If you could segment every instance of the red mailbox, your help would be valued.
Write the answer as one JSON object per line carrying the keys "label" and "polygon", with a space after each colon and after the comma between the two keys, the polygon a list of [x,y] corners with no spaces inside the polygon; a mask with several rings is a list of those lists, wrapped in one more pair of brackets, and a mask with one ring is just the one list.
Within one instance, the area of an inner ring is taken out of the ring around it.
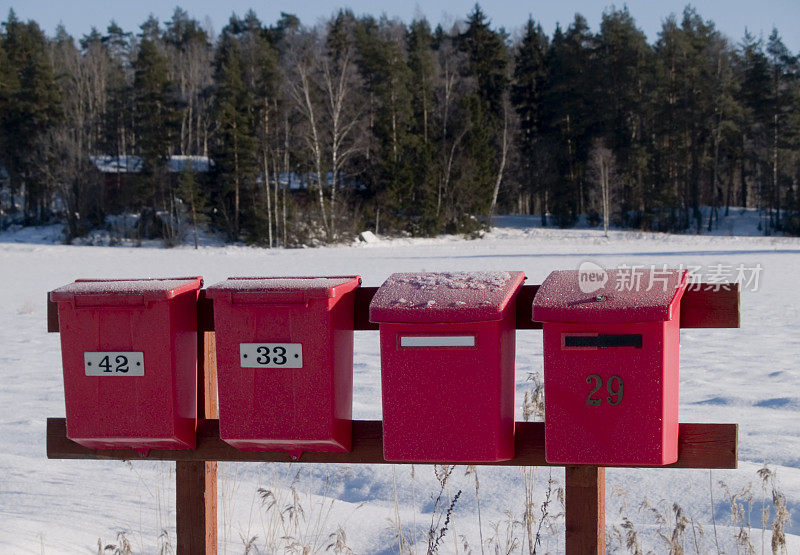
{"label": "red mailbox", "polygon": [[350,450],[352,430],[352,382],[354,307],[355,289],[360,285],[360,276],[346,277],[232,278],[208,288],[208,296],[213,299],[216,337],[220,430],[221,438],[240,450],[282,450],[298,456],[304,451],[344,452]]}
{"label": "red mailbox", "polygon": [[197,379],[197,297],[203,278],[115,280],[80,280],[50,292],[50,299],[58,304],[65,391],[67,435],[72,440],[89,448],[188,449],[195,447]]}
{"label": "red mailbox", "polygon": [[523,272],[471,272],[467,273],[395,273],[379,288],[370,305],[370,321],[380,322],[384,458],[397,461],[453,461],[468,462],[508,460],[514,456],[515,297],[525,278]]}
{"label": "red mailbox", "polygon": [[557,271],[550,274],[537,293],[533,303],[533,320],[543,322],[544,338],[545,429],[546,460],[551,463],[572,464],[662,465],[676,462],[678,455],[679,316],[680,301],[687,284],[687,272],[667,270],[659,271],[625,268],[607,271],[600,282],[593,279],[598,276],[572,271]]}

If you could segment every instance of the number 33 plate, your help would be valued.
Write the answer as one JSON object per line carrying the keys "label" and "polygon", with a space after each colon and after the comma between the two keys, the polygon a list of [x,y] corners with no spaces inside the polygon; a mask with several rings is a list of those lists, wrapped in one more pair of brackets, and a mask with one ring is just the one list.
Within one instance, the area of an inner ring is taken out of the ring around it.
{"label": "number 33 plate", "polygon": [[240,366],[244,368],[302,368],[303,364],[302,359],[302,343],[240,343]]}

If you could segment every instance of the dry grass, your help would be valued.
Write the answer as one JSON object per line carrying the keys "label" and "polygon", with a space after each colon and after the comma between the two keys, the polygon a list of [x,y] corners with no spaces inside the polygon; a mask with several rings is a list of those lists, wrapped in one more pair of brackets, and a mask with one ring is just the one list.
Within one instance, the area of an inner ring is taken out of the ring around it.
{"label": "dry grass", "polygon": [[456,465],[433,465],[434,473],[439,485],[439,489],[436,495],[431,516],[431,522],[427,534],[427,551],[428,555],[438,552],[439,546],[446,534],[450,528],[453,510],[462,492],[460,489],[453,498],[445,501],[444,496],[448,483]]}
{"label": "dry grass", "polygon": [[[714,530],[713,542],[707,547],[706,530],[678,504],[665,501],[654,504],[645,498],[639,507],[638,513],[646,517],[639,525],[649,526],[655,524],[657,537],[663,542],[653,553],[668,553],[672,555],[716,553],[726,553],[721,546],[716,527],[716,519],[712,519]],[[788,555],[785,530],[790,523],[790,515],[786,505],[786,499],[778,484],[775,471],[765,466],[757,472],[761,487],[761,554]],[[759,552],[753,543],[753,534],[751,518],[755,503],[752,481],[738,490],[733,490],[723,481],[718,481],[717,485],[723,492],[730,514],[729,529],[733,533],[725,538],[723,545],[732,545],[737,555],[754,555]],[[621,501],[619,513],[620,524],[607,527],[607,548],[609,552],[626,551],[634,555],[641,555],[645,553],[636,525],[630,516],[627,504],[627,494],[618,484],[612,488],[611,495],[619,497]],[[771,544],[768,552],[765,542],[769,531],[771,538]],[[709,488],[709,495],[713,500],[713,488]],[[712,502],[712,518],[716,506]]]}
{"label": "dry grass", "polygon": [[[481,486],[477,466],[466,467],[465,475],[474,480],[480,545],[472,547],[467,536],[457,534],[455,509],[462,495],[461,489],[451,496],[450,488],[456,467],[451,465],[433,465],[437,486],[431,497],[433,504],[428,529],[417,537],[415,531],[406,531],[401,521],[396,476],[393,469],[395,496],[394,517],[391,521],[396,550],[401,553],[415,553],[420,541],[429,555],[442,551],[458,553],[533,554],[549,552],[542,539],[558,538],[564,515],[564,489],[549,473],[542,501],[536,503],[537,469],[526,467],[520,469],[524,491],[524,503],[519,514],[509,508],[500,520],[491,522],[485,528],[480,516]],[[298,470],[287,489],[274,480],[272,485],[257,488],[250,520],[261,517],[261,533],[251,533],[251,521],[238,533],[243,553],[289,553],[304,554],[328,552],[338,554],[353,554],[344,523],[331,523],[331,512],[335,502],[334,485],[346,479],[346,471],[326,474],[318,488],[313,487],[313,474],[309,473],[309,483],[300,490],[301,474]],[[711,541],[703,527],[678,504],[664,500],[654,503],[645,497],[632,517],[627,492],[617,484],[611,488],[611,496],[621,499],[617,522],[606,529],[607,550],[611,553],[622,551],[635,555],[666,553],[672,555],[722,553],[717,538]],[[774,470],[765,466],[757,472],[760,488],[761,554],[788,555],[786,529],[791,522],[786,500]],[[730,513],[729,530],[725,545],[734,546],[736,555],[755,555],[751,515],[757,503],[752,482],[735,491],[722,480],[715,484],[722,492]],[[134,552],[127,530],[121,530],[113,542],[97,541],[97,554],[129,555]],[[168,527],[163,527],[158,539],[158,554],[174,553]],[[645,550],[638,526],[654,526],[657,545]],[[166,501],[159,484],[148,489],[159,507]],[[230,492],[222,495],[232,495],[238,488],[238,471],[229,472]],[[412,483],[417,478],[412,467]],[[312,490],[320,490],[318,495],[311,495]],[[767,546],[767,534],[772,538]]]}
{"label": "dry grass", "polygon": [[544,421],[545,414],[544,395],[544,381],[538,373],[528,373],[527,381],[532,383],[532,387],[524,393],[523,400],[523,417],[524,421]]}
{"label": "dry grass", "polygon": [[103,555],[110,553],[113,555],[131,555],[133,551],[131,544],[124,531],[117,532],[116,544],[104,544],[100,538],[98,538],[97,545],[97,551],[98,555]]}
{"label": "dry grass", "polygon": [[735,537],[737,554],[755,555],[756,551],[751,541],[752,528],[751,523],[751,517],[754,499],[752,491],[752,483],[750,483],[741,490],[736,492],[732,491],[725,482],[720,481],[719,485],[725,493],[725,497],[730,507],[730,513],[731,525],[736,532]]}
{"label": "dry grass", "polygon": [[[270,485],[257,488],[257,510],[261,523],[261,535],[253,535],[249,530],[239,534],[246,553],[295,553],[302,554],[326,552],[341,553],[353,553],[347,542],[347,534],[343,523],[331,523],[332,510],[337,501],[333,491],[347,476],[347,468],[342,468],[334,472],[326,472],[319,485],[310,470],[306,480],[301,480],[301,469],[296,472],[288,488],[278,484],[278,479],[273,479]],[[356,511],[364,505],[358,505]],[[318,490],[318,494],[311,493]]]}
{"label": "dry grass", "polygon": [[[524,499],[520,514],[509,508],[502,519],[484,525],[481,509],[481,483],[477,466],[466,466],[465,475],[473,479],[479,545],[474,549],[466,536],[457,534],[455,509],[463,490],[451,495],[451,483],[456,467],[452,465],[433,465],[437,485],[431,496],[433,506],[427,530],[417,531],[415,510],[409,531],[401,518],[396,466],[392,465],[394,508],[390,522],[395,550],[400,553],[416,553],[418,545],[424,545],[428,555],[443,551],[458,553],[527,553],[531,555],[548,551],[542,539],[558,538],[565,514],[564,490],[549,472],[547,478],[542,501],[537,503],[537,469],[530,467],[520,467]],[[309,471],[307,490],[300,491],[300,470],[294,476],[288,488],[274,480],[270,486],[256,488],[246,529],[238,532],[243,553],[352,553],[344,524],[330,522],[332,508],[336,502],[333,486],[346,478],[346,470],[325,474],[320,488],[313,488],[313,474]],[[635,555],[666,553],[672,555],[722,553],[716,525],[713,476],[709,470],[709,493],[714,540],[711,544],[703,527],[677,503],[664,500],[654,503],[645,497],[633,516],[629,510],[627,493],[619,484],[612,487],[611,496],[621,499],[617,523],[606,527],[607,552],[623,551]],[[761,554],[767,553],[766,536],[771,535],[769,550],[775,555],[788,555],[786,531],[790,518],[785,495],[781,491],[775,471],[765,466],[757,472],[761,491]],[[756,501],[752,483],[735,492],[724,481],[717,481],[730,512],[731,541],[738,555],[755,555],[751,516]],[[223,546],[229,542],[234,502],[239,485],[238,467],[221,471],[222,488]],[[538,374],[529,374],[531,389],[524,394],[523,415],[526,421],[544,419],[543,383]],[[98,554],[111,553],[125,555],[133,552],[125,531],[117,533],[116,542],[107,544],[98,539]],[[159,483],[153,489],[146,485],[150,494],[156,500],[158,525],[162,525],[168,502]],[[647,551],[637,526],[654,527],[658,545]],[[168,527],[162,526],[159,540],[159,554],[173,553]],[[411,502],[416,505],[416,469],[411,465]],[[261,520],[261,534],[252,533],[251,527],[254,517]],[[445,539],[454,540],[445,549]]]}
{"label": "dry grass", "polygon": [[788,554],[785,532],[785,527],[791,523],[790,514],[786,505],[786,498],[778,486],[776,472],[765,466],[757,472],[761,480],[762,494],[762,541],[761,550],[764,554],[764,543],[765,529],[769,523],[770,509],[766,502],[767,496],[771,497],[773,509],[775,513],[771,525],[772,536],[771,541],[771,547],[773,555]]}
{"label": "dry grass", "polygon": [[[137,491],[139,495],[139,504],[142,509],[137,529],[129,523],[116,533],[116,540],[112,543],[105,543],[100,537],[97,541],[97,552],[119,555],[134,553],[157,553],[161,555],[174,554],[174,549],[170,530],[174,530],[174,464],[162,461],[155,464],[154,474],[146,473],[140,465],[124,460],[123,465],[137,477]],[[150,529],[142,518],[142,514],[153,515],[152,511],[146,509],[150,503],[155,503],[155,528]],[[145,547],[145,537],[152,538],[154,530],[157,541],[155,550],[151,547]],[[135,543],[138,549],[133,549]],[[44,552],[44,544],[41,551]]]}

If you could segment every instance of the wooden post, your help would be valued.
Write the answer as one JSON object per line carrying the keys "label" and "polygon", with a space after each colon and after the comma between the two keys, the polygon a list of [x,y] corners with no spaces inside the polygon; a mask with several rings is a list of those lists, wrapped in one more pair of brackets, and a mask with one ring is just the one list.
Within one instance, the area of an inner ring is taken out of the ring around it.
{"label": "wooden post", "polygon": [[605,471],[604,467],[584,466],[566,466],[566,499],[565,517],[566,525],[566,555],[584,555],[593,554],[601,555],[605,553]]}
{"label": "wooden post", "polygon": [[[204,554],[211,555],[217,553],[217,461],[178,461],[176,465],[176,510],[177,554],[182,555]],[[198,332],[198,391],[197,402],[198,418],[218,418],[217,408],[215,338],[214,332],[202,332]]]}

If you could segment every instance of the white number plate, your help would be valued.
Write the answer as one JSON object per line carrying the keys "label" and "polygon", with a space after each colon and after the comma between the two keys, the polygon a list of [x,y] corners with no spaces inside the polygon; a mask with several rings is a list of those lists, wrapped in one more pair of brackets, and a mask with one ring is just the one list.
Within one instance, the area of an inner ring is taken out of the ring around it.
{"label": "white number plate", "polygon": [[302,343],[242,343],[240,346],[240,366],[246,368],[302,368]]}
{"label": "white number plate", "polygon": [[85,376],[144,376],[144,367],[143,352],[84,352]]}
{"label": "white number plate", "polygon": [[475,347],[475,335],[467,335],[465,336],[400,336],[400,346],[407,348],[424,348],[447,347],[457,348],[460,347]]}

